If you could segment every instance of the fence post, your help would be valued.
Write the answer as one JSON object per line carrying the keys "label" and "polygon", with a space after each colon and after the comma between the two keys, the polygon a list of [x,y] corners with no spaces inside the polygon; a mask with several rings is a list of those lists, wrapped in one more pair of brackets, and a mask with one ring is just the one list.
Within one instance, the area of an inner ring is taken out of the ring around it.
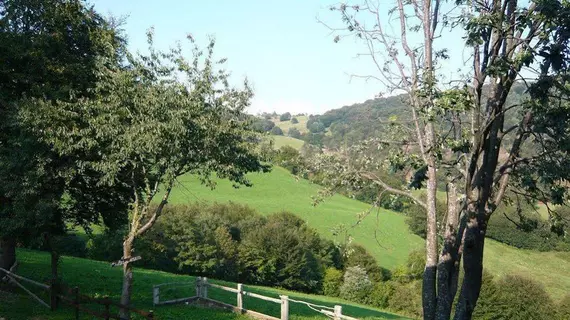
{"label": "fence post", "polygon": [[110,301],[108,297],[106,295],[104,298],[105,313],[104,314],[105,320],[109,320],[110,318]]}
{"label": "fence post", "polygon": [[79,289],[78,287],[74,287],[72,290],[73,296],[74,294],[73,300],[74,298],[75,317],[76,320],[80,319],[79,318],[79,302],[80,304],[79,297]]}
{"label": "fence post", "polygon": [[289,320],[289,303],[288,296],[282,295],[280,295],[281,301],[281,315],[280,319],[283,320]]}
{"label": "fence post", "polygon": [[208,298],[208,286],[207,281],[208,281],[207,277],[203,277],[202,280],[202,284],[201,282],[202,288],[202,298]]}
{"label": "fence post", "polygon": [[201,277],[196,277],[195,282],[196,296],[199,298],[201,298]]}
{"label": "fence post", "polygon": [[240,283],[238,283],[237,286],[237,307],[241,312],[243,309],[243,285]]}
{"label": "fence post", "polygon": [[150,310],[148,314],[147,319],[151,320],[155,318],[154,317],[153,310]]}
{"label": "fence post", "polygon": [[160,287],[153,286],[153,306],[157,306],[159,303],[159,293]]}
{"label": "fence post", "polygon": [[337,320],[341,320],[342,318],[342,306],[338,305],[335,305],[334,308],[334,319]]}
{"label": "fence post", "polygon": [[50,294],[50,307],[51,311],[55,311],[57,308],[57,299],[58,289],[56,279],[51,279],[50,284],[49,290]]}

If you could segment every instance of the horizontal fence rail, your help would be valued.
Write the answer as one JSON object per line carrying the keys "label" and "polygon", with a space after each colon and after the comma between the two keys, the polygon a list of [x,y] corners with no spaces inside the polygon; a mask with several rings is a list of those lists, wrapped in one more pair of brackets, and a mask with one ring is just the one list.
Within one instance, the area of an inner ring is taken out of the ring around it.
{"label": "horizontal fence rail", "polygon": [[[357,320],[359,319],[342,314],[342,306],[338,305],[331,307],[314,304],[304,301],[292,299],[282,294],[279,299],[243,290],[243,284],[237,284],[237,288],[234,288],[208,282],[207,277],[197,277],[195,283],[189,282],[166,283],[153,286],[153,302],[154,306],[182,303],[199,302],[203,302],[234,311],[239,313],[246,314],[258,319],[279,320],[289,320],[289,302],[303,304],[312,310],[319,313],[336,320]],[[275,317],[244,308],[243,296],[247,296],[281,305],[280,319]],[[160,300],[160,290],[164,287],[177,287],[190,286],[195,285],[196,294],[195,296],[166,300]],[[213,288],[237,294],[237,306],[208,298],[208,288]]]}

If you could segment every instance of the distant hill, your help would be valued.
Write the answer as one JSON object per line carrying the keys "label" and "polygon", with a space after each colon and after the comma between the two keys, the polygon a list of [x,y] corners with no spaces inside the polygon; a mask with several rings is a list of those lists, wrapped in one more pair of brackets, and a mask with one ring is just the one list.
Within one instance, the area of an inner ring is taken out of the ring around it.
{"label": "distant hill", "polygon": [[[411,120],[411,110],[406,104],[406,95],[392,96],[366,100],[365,102],[355,104],[328,111],[321,115],[315,116],[315,121],[321,122],[326,129],[327,133],[323,141],[324,146],[330,148],[353,144],[368,138],[381,136],[386,129],[386,121],[391,118],[395,118],[399,120]],[[507,102],[507,105],[519,103],[524,96],[525,87],[521,84],[517,84],[513,88]],[[518,110],[515,108],[506,114],[506,125],[514,124]]]}

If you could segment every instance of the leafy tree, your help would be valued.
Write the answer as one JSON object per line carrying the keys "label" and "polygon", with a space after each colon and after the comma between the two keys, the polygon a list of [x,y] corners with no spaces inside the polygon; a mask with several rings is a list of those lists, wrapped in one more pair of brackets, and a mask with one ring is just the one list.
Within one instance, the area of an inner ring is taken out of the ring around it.
{"label": "leafy tree", "polygon": [[283,132],[281,128],[277,126],[275,126],[270,130],[271,134],[275,135],[279,135],[282,136],[283,134]]}
{"label": "leafy tree", "polygon": [[311,133],[320,133],[325,131],[325,126],[320,122],[313,122],[308,128]]}
{"label": "leafy tree", "polygon": [[[40,140],[28,123],[33,121],[38,103],[57,105],[58,101],[72,103],[91,97],[101,67],[118,65],[122,57],[123,41],[117,32],[115,22],[104,19],[82,1],[45,0],[47,1],[9,0],[0,2],[0,120],[0,240],[3,252],[0,267],[9,268],[15,260],[15,246],[16,240],[26,243],[37,240],[42,234],[48,247],[52,247],[52,262],[57,261],[53,236],[65,232],[67,222],[87,226],[91,223],[98,222],[102,213],[105,223],[117,225],[121,223],[118,212],[126,210],[126,206],[121,206],[126,195],[121,188],[105,189],[97,185],[101,175],[92,170],[86,170],[82,176],[71,177],[70,173],[77,168],[67,158],[60,155],[52,149],[50,144]],[[30,110],[30,114],[24,115],[22,109]],[[53,271],[58,271],[52,263]]]}
{"label": "leafy tree", "polygon": [[275,123],[269,119],[255,119],[253,123],[253,129],[257,131],[262,133],[271,131],[275,126]]}
{"label": "leafy tree", "polygon": [[344,299],[361,303],[364,303],[368,294],[369,294],[373,287],[373,285],[368,276],[365,269],[361,267],[357,266],[349,267],[345,270],[343,282],[340,288],[340,296]]}
{"label": "leafy tree", "polygon": [[281,120],[279,121],[287,121],[291,120],[291,114],[289,112],[285,112],[287,113],[282,114],[279,119]]}
{"label": "leafy tree", "polygon": [[343,282],[343,275],[342,271],[335,268],[326,268],[323,283],[323,294],[327,296],[334,297],[338,297],[340,294],[340,288]]}
{"label": "leafy tree", "polygon": [[[397,90],[405,93],[405,106],[409,108],[411,117],[406,119],[391,118],[385,122],[392,127],[387,134],[370,139],[336,155],[338,161],[328,161],[340,185],[378,184],[386,191],[412,199],[426,210],[426,260],[422,288],[422,306],[424,319],[450,319],[454,299],[459,291],[455,314],[455,319],[471,319],[481,290],[484,243],[489,219],[501,203],[514,203],[508,192],[547,203],[562,204],[568,195],[570,137],[567,130],[570,123],[568,96],[569,33],[566,26],[570,25],[570,7],[567,2],[543,1],[522,4],[509,0],[492,2],[457,2],[448,9],[442,10],[443,3],[438,0],[405,2],[397,0],[394,10],[400,29],[395,31],[382,21],[373,25],[368,22],[382,16],[384,7],[367,0],[361,5],[340,4],[330,9],[339,13],[348,33],[364,41],[378,73],[369,76],[381,81],[389,92]],[[443,86],[439,67],[449,56],[445,44],[463,41],[473,54],[467,78],[451,79],[452,86]],[[382,163],[365,149],[383,150],[390,155],[388,164],[393,171],[414,171],[411,187],[406,188],[388,184],[375,174]],[[443,229],[438,233],[437,216],[437,200],[438,180],[446,176],[447,211]],[[529,95],[520,102],[508,99],[518,80],[523,80]],[[437,36],[448,26],[465,28],[460,40],[455,33],[449,32],[441,37]],[[426,188],[426,201],[421,200],[408,190],[412,187]],[[343,156],[352,152],[360,155],[352,158]],[[462,264],[464,277],[459,279]],[[440,246],[438,234],[444,237]]]}
{"label": "leafy tree", "polygon": [[298,119],[296,117],[292,117],[294,118],[291,118],[291,122],[292,124],[296,124],[299,123]]}
{"label": "leafy tree", "polygon": [[288,136],[298,139],[301,139],[301,134],[299,130],[297,128],[291,127],[288,131]]}
{"label": "leafy tree", "polygon": [[[256,138],[243,111],[248,104],[252,94],[246,83],[244,89],[229,88],[226,73],[217,71],[213,58],[214,40],[210,41],[204,53],[195,45],[192,61],[185,60],[180,46],[167,53],[156,51],[153,46],[152,32],[148,32],[149,55],[127,55],[130,68],[110,68],[103,73],[97,87],[96,98],[80,100],[76,103],[44,104],[27,112],[39,114],[33,125],[46,143],[52,144],[58,153],[70,156],[76,164],[78,176],[85,168],[102,173],[100,184],[112,187],[116,185],[126,186],[130,191],[131,196],[128,232],[123,243],[124,277],[121,301],[122,305],[129,305],[133,274],[129,260],[133,257],[134,241],[154,226],[167,202],[177,177],[187,173],[197,173],[204,182],[213,187],[210,178],[213,172],[238,184],[251,185],[245,176],[248,172],[268,169],[257,156],[254,143]],[[157,206],[150,206],[156,196],[161,199]],[[128,317],[127,310],[121,310],[121,317]],[[86,158],[81,155],[92,153],[94,157]],[[183,72],[185,76],[181,81],[178,72]]]}

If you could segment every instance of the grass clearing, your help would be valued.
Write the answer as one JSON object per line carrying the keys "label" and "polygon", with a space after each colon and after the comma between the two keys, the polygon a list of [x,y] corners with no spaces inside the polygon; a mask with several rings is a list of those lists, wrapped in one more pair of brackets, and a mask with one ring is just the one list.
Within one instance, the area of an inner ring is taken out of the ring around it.
{"label": "grass clearing", "polygon": [[269,138],[273,140],[274,145],[274,149],[278,150],[279,149],[283,146],[290,146],[297,150],[300,150],[303,146],[305,142],[302,140],[294,138],[287,136],[283,136],[273,135]]}
{"label": "grass clearing", "polygon": [[[134,277],[132,302],[135,307],[144,310],[153,310],[157,319],[194,319],[198,320],[207,319],[229,319],[244,320],[250,318],[243,316],[218,310],[182,305],[152,307],[152,286],[157,284],[171,282],[189,282],[189,286],[176,292],[160,293],[172,297],[182,297],[194,295],[194,276],[176,275],[158,271],[135,268]],[[59,268],[62,281],[71,286],[78,286],[83,294],[94,296],[101,296],[106,295],[115,301],[119,300],[122,281],[122,268],[111,268],[109,263],[70,257],[62,257]],[[301,299],[323,305],[332,306],[340,303],[343,307],[343,313],[364,319],[408,319],[403,317],[372,308],[322,296],[303,294],[287,291],[255,286],[245,286],[249,291],[271,296],[278,298],[279,294],[285,294],[295,299]],[[0,299],[0,316],[10,320],[29,319],[41,320],[46,319],[60,320],[73,318],[73,311],[69,308],[63,308],[53,313],[49,311],[27,296],[21,295],[10,295],[9,304]],[[17,273],[35,280],[44,281],[49,279],[49,253],[21,249],[17,251],[20,265]],[[253,310],[276,316],[279,316],[279,305],[256,299],[245,297],[244,306]],[[327,319],[303,305],[290,303],[291,320]],[[236,300],[235,294],[211,288],[208,293],[209,297],[236,305]],[[213,282],[235,287],[233,283],[218,281]],[[84,314],[81,319],[92,319]]]}
{"label": "grass clearing", "polygon": [[301,133],[305,133],[309,131],[308,130],[306,126],[308,120],[308,116],[293,116],[293,114],[291,118],[296,117],[299,122],[297,124],[293,124],[290,120],[284,121],[280,121],[278,117],[273,118],[270,120],[274,122],[276,126],[280,127],[283,131],[284,134],[287,134],[289,129],[294,127],[298,129]]}

